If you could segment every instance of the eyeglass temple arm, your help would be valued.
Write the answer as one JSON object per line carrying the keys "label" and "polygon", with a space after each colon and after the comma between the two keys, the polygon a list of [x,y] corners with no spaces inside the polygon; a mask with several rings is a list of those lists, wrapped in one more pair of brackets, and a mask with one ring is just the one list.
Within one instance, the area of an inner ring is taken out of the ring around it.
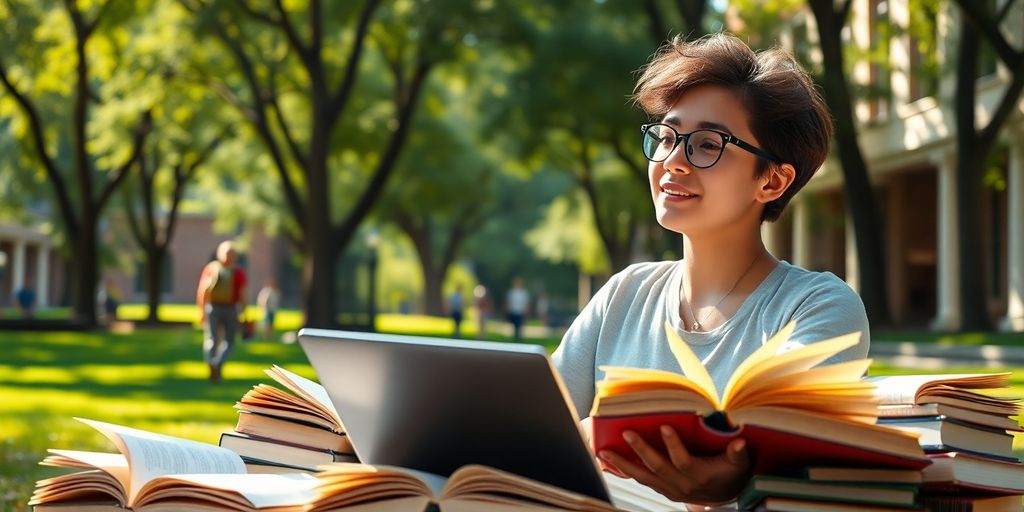
{"label": "eyeglass temple arm", "polygon": [[726,142],[732,143],[752,153],[777,163],[782,163],[779,159],[769,153],[746,142],[732,135],[726,135]]}

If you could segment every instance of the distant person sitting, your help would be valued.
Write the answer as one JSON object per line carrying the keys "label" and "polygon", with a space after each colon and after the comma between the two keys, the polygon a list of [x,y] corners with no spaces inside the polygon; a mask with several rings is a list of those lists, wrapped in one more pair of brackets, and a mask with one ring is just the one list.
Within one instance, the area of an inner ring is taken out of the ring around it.
{"label": "distant person sitting", "polygon": [[513,328],[513,338],[519,341],[522,337],[522,329],[526,316],[530,299],[528,291],[524,288],[522,278],[517,277],[513,279],[512,286],[507,295],[506,304],[508,319]]}
{"label": "distant person sitting", "polygon": [[246,278],[245,272],[236,265],[237,254],[232,241],[225,241],[218,246],[216,254],[218,258],[205,266],[200,277],[197,292],[197,303],[200,307],[204,330],[204,360],[209,365],[211,382],[216,383],[220,381],[222,369],[234,343],[236,334],[239,329],[239,315],[244,309]]}
{"label": "distant person sitting", "polygon": [[268,278],[265,285],[259,292],[257,298],[258,305],[263,312],[263,333],[265,339],[271,339],[273,335],[274,325],[274,321],[280,302],[280,293],[277,288],[276,279],[272,278]]}
{"label": "distant person sitting", "polygon": [[16,303],[22,316],[25,318],[32,318],[34,315],[34,311],[36,300],[36,293],[31,287],[27,285],[20,288],[15,295]]}
{"label": "distant person sitting", "polygon": [[117,317],[117,311],[119,304],[119,293],[117,287],[112,281],[107,281],[100,289],[98,295],[99,302],[102,306],[105,320],[109,323],[115,321]]}
{"label": "distant person sitting", "polygon": [[455,338],[461,338],[461,324],[463,317],[463,307],[462,286],[457,284],[455,290],[448,295],[446,304],[449,316],[454,321],[453,336]]}

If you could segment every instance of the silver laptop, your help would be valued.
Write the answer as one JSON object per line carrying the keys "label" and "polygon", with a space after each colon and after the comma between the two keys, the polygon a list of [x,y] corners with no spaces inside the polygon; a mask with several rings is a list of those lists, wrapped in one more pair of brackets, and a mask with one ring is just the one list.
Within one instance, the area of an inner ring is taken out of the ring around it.
{"label": "silver laptop", "polygon": [[471,341],[313,329],[301,329],[299,341],[345,425],[357,456],[365,463],[401,466],[446,476],[465,464],[487,465],[609,502],[609,495],[597,465],[584,440],[568,396],[544,348],[536,345]]}

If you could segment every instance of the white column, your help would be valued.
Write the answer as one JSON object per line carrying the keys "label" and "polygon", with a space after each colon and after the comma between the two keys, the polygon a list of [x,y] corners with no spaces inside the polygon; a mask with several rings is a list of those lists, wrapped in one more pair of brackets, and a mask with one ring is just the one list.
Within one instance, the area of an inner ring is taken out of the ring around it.
{"label": "white column", "polygon": [[1024,331],[1024,148],[1021,144],[1024,140],[1024,132],[1019,132],[1018,137],[1023,140],[1011,141],[1008,174],[1008,266],[1007,313],[1000,326],[1003,331]]}
{"label": "white column", "polygon": [[806,198],[796,198],[793,204],[794,209],[793,214],[793,264],[803,268],[810,268],[811,264],[811,246],[810,209]]}
{"label": "white column", "polygon": [[855,230],[852,217],[849,213],[849,208],[846,208],[847,213],[845,217],[845,270],[846,276],[845,281],[853,290],[859,294],[860,290],[859,286],[860,282],[859,275],[859,262],[857,252]]}
{"label": "white column", "polygon": [[26,247],[26,243],[24,239],[16,239],[14,245],[12,271],[12,293],[16,293],[24,286],[25,270]]}
{"label": "white column", "polygon": [[934,159],[937,169],[938,194],[937,203],[937,314],[931,323],[932,330],[955,330],[960,326],[961,314],[959,279],[958,237],[956,174],[956,155],[954,151],[945,151]]}
{"label": "white column", "polygon": [[38,307],[44,307],[48,306],[48,288],[50,247],[46,244],[41,244],[38,248],[36,271],[36,285],[37,303]]}

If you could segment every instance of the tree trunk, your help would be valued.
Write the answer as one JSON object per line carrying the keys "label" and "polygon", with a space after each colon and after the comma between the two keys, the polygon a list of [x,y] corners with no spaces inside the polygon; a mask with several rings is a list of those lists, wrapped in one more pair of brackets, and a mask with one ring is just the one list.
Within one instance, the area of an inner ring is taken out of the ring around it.
{"label": "tree trunk", "polygon": [[885,326],[891,324],[887,293],[887,279],[881,226],[875,194],[869,180],[867,168],[857,140],[857,131],[848,84],[845,79],[840,35],[843,20],[836,14],[831,0],[812,0],[811,6],[817,20],[824,63],[823,84],[824,96],[834,118],[834,135],[844,178],[844,199],[853,224],[859,269],[859,292],[872,327]]}
{"label": "tree trunk", "polygon": [[72,271],[71,279],[72,283],[72,315],[75,322],[91,328],[98,325],[96,311],[96,288],[98,281],[97,232],[97,222],[93,215],[83,219],[80,230],[72,240],[72,245],[74,253],[74,264],[70,267]]}
{"label": "tree trunk", "polygon": [[163,286],[162,280],[164,263],[166,255],[164,251],[157,249],[146,250],[147,259],[146,266],[147,302],[148,308],[147,323],[159,323],[158,309],[161,301],[160,298]]}
{"label": "tree trunk", "polygon": [[437,316],[445,316],[445,303],[443,293],[443,283],[446,272],[446,269],[440,268],[434,268],[423,265],[422,269],[424,281],[424,310],[428,315]]}
{"label": "tree trunk", "polygon": [[333,225],[331,219],[327,166],[329,126],[322,117],[320,105],[325,101],[313,95],[313,123],[310,142],[310,157],[308,173],[308,199],[306,224],[304,234],[307,248],[303,272],[303,282],[306,293],[306,326],[332,329],[338,325],[335,293],[337,286],[337,263],[342,243],[333,236]]}
{"label": "tree trunk", "polygon": [[961,321],[960,330],[991,330],[991,324],[987,312],[981,253],[977,248],[982,247],[978,212],[982,166],[989,148],[979,147],[975,124],[977,61],[980,48],[980,33],[965,17],[961,17],[961,34],[956,74],[957,87],[955,97],[957,154],[956,167],[959,274]]}

